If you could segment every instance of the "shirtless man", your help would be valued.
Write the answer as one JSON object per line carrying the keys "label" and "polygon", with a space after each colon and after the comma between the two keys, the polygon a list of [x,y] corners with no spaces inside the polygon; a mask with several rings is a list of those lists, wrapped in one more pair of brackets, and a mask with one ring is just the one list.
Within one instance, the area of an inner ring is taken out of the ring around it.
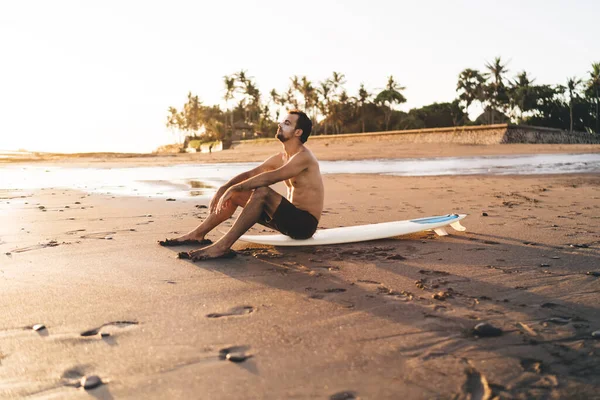
{"label": "shirtless man", "polygon": [[[188,253],[179,253],[179,258],[189,258],[196,261],[230,257],[236,254],[230,250],[234,242],[257,222],[296,239],[308,239],[314,234],[323,209],[324,195],[324,188],[318,162],[312,152],[304,145],[312,130],[312,122],[304,112],[292,109],[279,125],[276,137],[281,141],[284,151],[271,157],[256,168],[238,175],[218,189],[209,206],[209,215],[199,226],[189,233],[180,237],[158,242],[164,246],[174,246],[193,243],[200,244],[211,244],[205,237],[210,231],[233,215],[238,206],[244,208],[232,227],[223,237],[213,244]],[[287,185],[287,199],[268,186],[282,181]]]}

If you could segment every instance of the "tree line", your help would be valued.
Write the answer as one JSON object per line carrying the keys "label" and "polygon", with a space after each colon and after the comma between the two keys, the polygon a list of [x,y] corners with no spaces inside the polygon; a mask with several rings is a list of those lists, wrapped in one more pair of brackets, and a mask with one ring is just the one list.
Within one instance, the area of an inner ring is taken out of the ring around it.
{"label": "tree line", "polygon": [[[322,82],[312,82],[305,76],[292,76],[288,86],[284,91],[271,90],[266,96],[260,91],[255,80],[244,70],[223,77],[224,106],[203,104],[198,96],[188,92],[187,101],[180,109],[169,107],[166,126],[182,135],[201,135],[204,141],[230,139],[234,130],[241,125],[249,127],[261,137],[274,137],[282,111],[292,108],[304,110],[313,120],[313,134],[337,134],[502,123],[508,122],[577,131],[600,133],[600,63],[593,63],[586,77],[568,77],[563,84],[537,84],[527,71],[521,71],[511,78],[506,63],[498,56],[481,70],[468,68],[459,73],[457,84],[457,97],[451,102],[435,103],[405,112],[396,110],[396,106],[406,102],[405,89],[393,76],[389,76],[384,88],[371,93],[362,83],[356,93],[350,94],[345,88],[346,81],[344,73],[336,72]],[[468,113],[473,107],[484,111],[472,120]]]}

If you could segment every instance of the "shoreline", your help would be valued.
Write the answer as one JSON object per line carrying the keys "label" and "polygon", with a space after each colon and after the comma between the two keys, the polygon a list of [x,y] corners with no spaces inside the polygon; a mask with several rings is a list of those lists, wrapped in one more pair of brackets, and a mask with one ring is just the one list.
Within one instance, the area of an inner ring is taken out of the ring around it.
{"label": "shoreline", "polygon": [[[468,157],[502,155],[553,154],[565,153],[569,154],[600,153],[600,145],[586,144],[510,144],[488,145],[428,144],[407,144],[392,136],[385,136],[366,141],[362,138],[324,139],[307,142],[307,146],[321,161],[360,160],[407,158],[458,157]],[[75,154],[44,154],[34,158],[0,159],[0,166],[27,163],[44,163],[80,165],[97,164],[108,166],[119,165],[170,165],[186,163],[199,163],[206,164],[213,163],[258,162],[263,161],[272,155],[281,151],[281,144],[274,141],[253,143],[241,143],[234,148],[213,153],[157,154],[103,153],[102,155],[85,153]]]}

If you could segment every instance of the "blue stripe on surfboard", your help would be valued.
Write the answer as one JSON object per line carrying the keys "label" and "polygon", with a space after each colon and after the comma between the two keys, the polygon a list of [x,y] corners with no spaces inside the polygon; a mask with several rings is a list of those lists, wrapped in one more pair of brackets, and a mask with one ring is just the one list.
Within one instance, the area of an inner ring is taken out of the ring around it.
{"label": "blue stripe on surfboard", "polygon": [[459,216],[455,214],[448,214],[450,215],[441,216],[429,217],[411,220],[410,221],[410,222],[422,224],[435,223],[448,222],[457,219]]}

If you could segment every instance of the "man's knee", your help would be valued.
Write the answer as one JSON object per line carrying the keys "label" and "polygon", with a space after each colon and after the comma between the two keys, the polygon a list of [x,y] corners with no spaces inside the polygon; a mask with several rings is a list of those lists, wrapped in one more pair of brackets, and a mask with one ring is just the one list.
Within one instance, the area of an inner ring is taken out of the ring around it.
{"label": "man's knee", "polygon": [[269,188],[267,187],[261,187],[253,190],[252,194],[250,197],[250,201],[259,201],[264,202],[268,196],[269,194]]}

